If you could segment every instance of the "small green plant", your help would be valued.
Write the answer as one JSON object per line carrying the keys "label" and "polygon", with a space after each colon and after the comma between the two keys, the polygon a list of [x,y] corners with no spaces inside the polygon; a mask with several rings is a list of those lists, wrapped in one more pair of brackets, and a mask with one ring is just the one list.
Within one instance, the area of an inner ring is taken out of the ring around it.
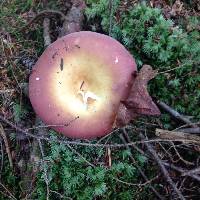
{"label": "small green plant", "polygon": [[26,109],[19,104],[18,103],[14,103],[13,105],[13,109],[14,121],[17,122],[18,122],[26,116],[28,112]]}
{"label": "small green plant", "polygon": [[[49,184],[49,188],[54,191],[63,195],[64,199],[70,198],[79,200],[102,199],[116,199],[127,200],[135,198],[138,193],[138,188],[137,183],[139,176],[138,171],[129,160],[130,151],[126,150],[112,150],[112,166],[108,167],[106,164],[106,149],[90,147],[68,147],[62,144],[59,144],[55,142],[50,142],[50,150],[45,158],[46,165],[43,167],[47,167],[47,172]],[[38,175],[37,188],[34,198],[41,200],[46,199],[45,175],[43,171]],[[144,166],[147,161],[147,158],[137,153],[135,158],[140,166]],[[51,192],[51,199],[56,199],[58,194]],[[146,194],[147,187],[140,192],[141,196]],[[56,137],[54,135],[51,139],[56,141]],[[136,183],[135,187],[133,183]]]}

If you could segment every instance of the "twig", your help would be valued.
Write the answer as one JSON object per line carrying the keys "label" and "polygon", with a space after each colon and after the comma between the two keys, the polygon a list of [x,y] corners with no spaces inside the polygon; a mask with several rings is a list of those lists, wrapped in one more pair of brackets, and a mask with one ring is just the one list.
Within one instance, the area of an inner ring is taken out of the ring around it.
{"label": "twig", "polygon": [[[147,183],[149,180],[140,167],[137,163],[133,156],[131,155],[129,155],[130,158],[132,162],[136,167],[143,178]],[[160,200],[164,200],[165,198],[159,194],[155,188],[150,184],[149,183],[149,187]],[[129,150],[131,153],[131,150],[123,135],[122,134],[119,136],[123,142],[126,146],[127,150]]]}
{"label": "twig", "polygon": [[[187,171],[187,170],[176,166],[172,164],[170,164],[164,161],[162,161],[164,165],[173,169],[181,173],[183,173]],[[186,174],[186,176],[188,176],[200,182],[200,176],[199,176],[195,174]],[[139,150],[140,153],[143,152],[142,154],[145,154],[142,149],[141,150],[138,146],[136,150],[140,149]],[[127,139],[128,143],[130,140],[129,136],[127,134],[128,137],[128,141]],[[133,146],[132,146],[133,148],[135,147]],[[160,142],[159,144],[161,145]]]}
{"label": "twig", "polygon": [[[123,128],[123,136],[128,143],[131,143],[131,141],[125,128]],[[132,145],[134,149],[140,153],[140,154],[145,155],[144,151],[136,146],[137,145]]]}
{"label": "twig", "polygon": [[[159,166],[163,174],[167,181],[178,197],[179,199],[184,200],[185,200],[185,198],[180,191],[176,186],[172,179],[171,178],[168,172],[160,159],[157,154],[152,145],[148,143],[143,144],[145,145],[147,149],[151,154],[152,155]],[[140,132],[139,136],[141,139],[145,139],[144,135],[141,133]]]}
{"label": "twig", "polygon": [[200,124],[200,122],[196,122],[191,124],[190,125],[186,124],[180,126],[173,130],[174,131],[179,131],[177,130],[183,129],[189,126],[196,127],[198,127]]}
{"label": "twig", "polygon": [[190,170],[187,171],[182,174],[182,176],[187,176],[193,174],[199,174],[200,172],[200,167],[197,167],[197,168]]}
{"label": "twig", "polygon": [[50,31],[50,19],[48,18],[44,18],[43,25],[43,33],[44,43],[44,47],[46,47],[50,45],[51,44]]}
{"label": "twig", "polygon": [[156,133],[155,131],[156,136],[160,137],[158,138],[167,139],[174,140],[178,139],[182,139],[184,143],[184,140],[186,144],[188,140],[191,140],[196,141],[197,144],[200,144],[200,137],[196,135],[192,135],[188,133],[179,132],[171,131],[160,129],[156,129]]}
{"label": "twig", "polygon": [[[165,71],[158,72],[158,75],[161,74],[167,73],[175,70],[181,68],[183,68],[183,66],[179,66]],[[185,64],[185,66],[186,66],[186,65]]]}
{"label": "twig", "polygon": [[183,121],[182,122],[192,126],[193,127],[195,126],[190,120],[179,113],[169,106],[163,102],[159,101],[157,101],[157,103],[161,108],[167,112],[172,116],[179,120],[179,121]]}
{"label": "twig", "polygon": [[64,20],[65,16],[62,12],[53,10],[45,10],[40,12],[32,19],[23,27],[22,28],[20,31],[20,32],[25,30],[26,28],[31,26],[31,24],[41,19],[43,19],[47,17],[49,18],[50,17],[56,17],[56,16],[61,18],[61,20]]}
{"label": "twig", "polygon": [[112,178],[117,181],[126,185],[133,186],[141,187],[145,186],[149,184],[158,178],[158,176],[157,176],[153,178],[152,179],[147,181],[143,183],[138,183],[140,184],[137,183],[133,184],[135,183],[131,183],[129,182],[123,181],[115,177]]}
{"label": "twig", "polygon": [[9,163],[12,170],[13,168],[13,163],[11,154],[8,142],[8,140],[4,131],[2,124],[0,122],[0,134],[2,137],[4,141],[5,146],[9,161]]}
{"label": "twig", "polygon": [[[108,148],[106,147],[117,148],[121,148],[127,146],[125,145],[132,146],[135,144],[153,143],[156,142],[167,142],[171,141],[180,142],[185,142],[189,143],[200,144],[198,141],[193,140],[173,139],[174,140],[166,139],[154,139],[137,141],[125,144],[103,144],[83,142],[72,141],[56,139],[56,140],[58,143],[68,145],[66,144],[81,146],[98,147],[103,147]],[[19,131],[24,134],[28,137],[31,137],[37,139],[45,140],[51,142],[52,140],[51,138],[43,136],[44,135],[35,135],[17,126],[13,123],[8,120],[1,115],[0,116],[0,120],[7,124],[13,128]]]}
{"label": "twig", "polygon": [[[170,167],[170,168],[175,170],[183,174],[187,171],[186,170],[182,168],[176,166],[172,164],[170,164],[164,161],[162,161],[163,163],[166,167]],[[195,174],[187,174],[184,176],[188,176],[200,182],[200,176],[199,176]]]}
{"label": "twig", "polygon": [[120,131],[120,128],[116,128],[115,130],[104,136],[100,138],[97,142],[98,143],[102,142],[102,141],[110,136],[114,133],[116,133],[119,129]]}
{"label": "twig", "polygon": [[0,187],[1,185],[3,189],[4,187],[4,189],[9,195],[12,199],[17,200],[11,192],[0,182]]}
{"label": "twig", "polygon": [[1,178],[3,167],[4,159],[3,146],[2,142],[0,139],[1,153],[1,162],[0,175],[0,180]]}
{"label": "twig", "polygon": [[200,127],[196,127],[192,128],[182,128],[178,130],[185,133],[197,134],[200,134]]}
{"label": "twig", "polygon": [[41,141],[42,140],[38,139],[39,146],[42,158],[43,168],[44,174],[44,178],[45,180],[47,193],[46,200],[49,200],[50,191],[49,186],[49,182],[47,174],[47,170],[44,160],[44,153]]}
{"label": "twig", "polygon": [[[94,147],[101,147],[108,148],[106,147],[115,148],[122,148],[127,146],[132,146],[135,144],[151,143],[158,142],[166,142],[173,141],[182,142],[193,143],[197,143],[197,141],[193,140],[174,139],[173,140],[167,139],[154,139],[137,141],[125,144],[108,144],[90,143],[84,142],[70,141],[66,140],[56,139],[56,142],[62,144],[69,145],[85,146]],[[0,120],[2,121],[13,128],[29,137],[37,139],[44,140],[50,142],[54,141],[49,137],[41,135],[36,135],[29,132],[17,126],[13,123],[8,120],[2,116],[0,114]]]}
{"label": "twig", "polygon": [[183,161],[186,165],[195,165],[193,163],[186,160],[182,157],[176,148],[176,147],[173,142],[170,142],[170,143],[175,151],[177,156],[178,156],[179,160]]}
{"label": "twig", "polygon": [[68,122],[69,123],[63,124],[58,124],[46,125],[42,125],[36,126],[29,128],[28,128],[24,130],[29,131],[35,129],[47,128],[56,127],[64,127],[68,126],[80,117],[75,117],[75,118]]}

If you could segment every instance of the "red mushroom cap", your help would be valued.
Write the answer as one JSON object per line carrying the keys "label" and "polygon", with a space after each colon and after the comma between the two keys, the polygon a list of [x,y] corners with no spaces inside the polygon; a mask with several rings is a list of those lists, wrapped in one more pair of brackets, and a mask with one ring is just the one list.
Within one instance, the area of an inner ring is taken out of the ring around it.
{"label": "red mushroom cap", "polygon": [[136,65],[134,59],[126,49],[116,40],[108,36],[93,32],[83,31],[67,35],[57,40],[49,46],[38,60],[33,70],[29,80],[29,94],[32,105],[37,115],[48,125],[59,125],[51,127],[69,137],[76,138],[92,138],[105,135],[112,130],[119,107],[120,101],[126,99],[132,82],[132,75],[136,70]]}

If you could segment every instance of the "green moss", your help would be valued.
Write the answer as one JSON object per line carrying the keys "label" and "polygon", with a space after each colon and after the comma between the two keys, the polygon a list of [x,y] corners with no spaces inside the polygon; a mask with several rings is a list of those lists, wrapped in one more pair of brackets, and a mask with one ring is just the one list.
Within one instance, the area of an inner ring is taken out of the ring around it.
{"label": "green moss", "polygon": [[[200,69],[198,66],[200,63],[200,33],[195,29],[196,25],[199,20],[195,17],[190,19],[188,23],[192,25],[188,33],[184,26],[175,26],[172,20],[168,20],[163,17],[160,9],[148,7],[146,4],[139,4],[134,7],[131,7],[124,12],[120,12],[119,6],[120,2],[114,1],[118,4],[113,7],[112,31],[111,35],[125,45],[135,58],[139,68],[144,64],[148,64],[152,65],[154,69],[158,69],[160,73],[154,80],[150,82],[150,89],[151,95],[167,103],[180,112],[185,114],[194,116],[197,120],[200,119],[200,109],[199,105],[200,99],[199,93],[200,73]],[[89,22],[98,18],[100,18],[103,31],[108,34],[109,30],[109,21],[108,1],[101,0],[97,3],[93,3],[86,11]]]}

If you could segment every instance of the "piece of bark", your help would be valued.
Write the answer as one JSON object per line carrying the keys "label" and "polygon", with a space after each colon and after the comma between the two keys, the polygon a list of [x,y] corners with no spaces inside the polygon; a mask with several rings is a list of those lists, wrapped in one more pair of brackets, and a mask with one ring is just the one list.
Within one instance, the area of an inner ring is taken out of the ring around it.
{"label": "piece of bark", "polygon": [[152,79],[157,75],[157,71],[152,69],[152,67],[148,65],[144,65],[138,74],[136,74],[136,77],[133,77],[133,83],[131,88],[130,93],[127,99],[121,102],[116,119],[116,125],[117,127],[121,127],[127,124],[138,116],[143,115],[160,115],[160,112],[156,105],[153,101],[148,92],[147,87],[148,82]]}
{"label": "piece of bark", "polygon": [[86,7],[85,1],[83,0],[73,0],[72,2],[72,6],[65,18],[63,25],[60,32],[59,37],[61,37],[71,33],[80,31],[82,30],[82,26],[84,18],[84,10]]}

